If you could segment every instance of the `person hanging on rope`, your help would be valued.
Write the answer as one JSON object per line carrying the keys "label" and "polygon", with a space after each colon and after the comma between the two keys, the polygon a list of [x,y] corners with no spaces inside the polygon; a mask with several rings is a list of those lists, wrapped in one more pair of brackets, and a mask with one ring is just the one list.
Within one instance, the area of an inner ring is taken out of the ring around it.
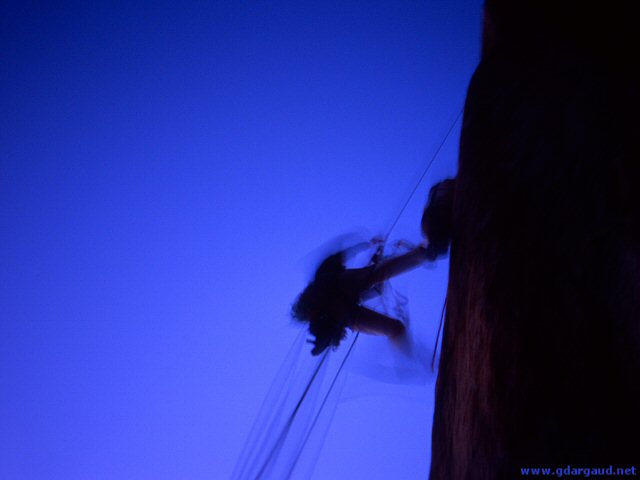
{"label": "person hanging on rope", "polygon": [[292,316],[299,321],[309,323],[309,330],[315,337],[312,355],[318,355],[330,347],[337,347],[346,335],[346,329],[376,335],[384,335],[395,340],[405,334],[406,328],[402,321],[360,305],[363,301],[382,294],[382,284],[387,280],[427,262],[433,261],[447,254],[451,232],[451,204],[453,192],[453,180],[444,180],[431,189],[428,203],[422,218],[422,229],[427,241],[426,245],[421,245],[402,255],[389,258],[382,258],[383,240],[372,240],[378,247],[368,266],[360,268],[349,269],[345,268],[345,260],[356,251],[369,247],[366,243],[332,254],[323,261],[317,269],[313,280],[299,296],[292,307]]}

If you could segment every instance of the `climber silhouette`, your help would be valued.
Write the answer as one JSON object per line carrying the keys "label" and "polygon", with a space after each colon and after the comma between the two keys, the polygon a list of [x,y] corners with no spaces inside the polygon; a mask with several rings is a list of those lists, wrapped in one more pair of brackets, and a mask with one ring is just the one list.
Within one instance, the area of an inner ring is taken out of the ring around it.
{"label": "climber silhouette", "polygon": [[[422,220],[422,231],[428,241],[399,256],[382,259],[383,240],[375,239],[368,243],[364,242],[328,256],[318,267],[312,281],[299,296],[292,307],[292,316],[299,321],[309,323],[309,330],[315,337],[312,355],[318,355],[330,347],[337,347],[346,335],[346,329],[376,335],[385,335],[393,340],[405,334],[406,328],[402,321],[360,305],[364,301],[382,294],[382,282],[427,262],[434,261],[447,253],[451,234],[451,206],[453,191],[453,180],[446,180],[432,187]],[[368,248],[373,244],[378,246],[368,265],[361,268],[346,269],[345,264],[346,259],[362,249]]]}

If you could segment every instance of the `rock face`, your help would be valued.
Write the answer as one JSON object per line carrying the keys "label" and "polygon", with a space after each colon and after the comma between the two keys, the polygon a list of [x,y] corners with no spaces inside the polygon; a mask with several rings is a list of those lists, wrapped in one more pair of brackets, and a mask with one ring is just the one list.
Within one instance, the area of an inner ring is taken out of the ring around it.
{"label": "rock face", "polygon": [[453,233],[446,322],[436,391],[431,479],[519,479],[521,467],[640,467],[640,176],[640,92],[638,79],[630,65],[638,60],[638,39],[628,19],[634,18],[625,3],[607,12],[547,7],[545,2],[487,1],[482,59],[467,92],[453,211]]}

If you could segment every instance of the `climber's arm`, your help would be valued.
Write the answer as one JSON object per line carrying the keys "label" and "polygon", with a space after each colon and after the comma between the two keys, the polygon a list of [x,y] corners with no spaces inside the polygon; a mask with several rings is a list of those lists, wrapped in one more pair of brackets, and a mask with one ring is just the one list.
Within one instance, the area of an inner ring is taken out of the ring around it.
{"label": "climber's arm", "polygon": [[389,279],[400,274],[413,269],[430,260],[427,247],[419,246],[400,256],[385,259],[380,262],[371,269],[371,274],[369,278],[369,282],[371,286]]}

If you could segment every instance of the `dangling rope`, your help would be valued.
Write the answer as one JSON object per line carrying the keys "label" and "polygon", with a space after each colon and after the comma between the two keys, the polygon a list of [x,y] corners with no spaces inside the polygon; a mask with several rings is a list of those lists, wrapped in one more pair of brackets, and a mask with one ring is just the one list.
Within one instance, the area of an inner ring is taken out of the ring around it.
{"label": "dangling rope", "polygon": [[434,368],[436,357],[440,336],[444,321],[446,309],[446,298],[445,300],[442,309],[437,334],[434,346],[434,349],[432,357],[431,366],[432,371],[434,371]]}
{"label": "dangling rope", "polygon": [[[270,475],[270,469],[275,468],[279,457],[287,445],[287,440],[295,429],[294,423],[303,413],[309,403],[312,387],[316,384],[321,371],[328,363],[327,358],[330,351],[327,350],[313,370],[311,376],[307,382],[291,414],[285,417],[283,426],[279,430],[275,443],[270,446],[265,459],[253,464],[258,470],[253,479],[259,479]],[[308,427],[302,432],[303,436],[301,444],[295,446],[291,466],[287,467],[286,475],[281,478],[291,478],[311,436],[346,364],[352,353],[360,333],[356,332],[345,355],[339,365],[316,411],[312,412],[312,419]],[[379,245],[376,252],[372,258],[374,265],[382,256],[385,244],[438,156],[462,115],[462,111],[460,111],[448,129],[431,158],[424,168],[420,176]],[[246,468],[240,470],[238,478],[248,478]]]}
{"label": "dangling rope", "polygon": [[312,385],[327,357],[330,350],[326,350],[306,386],[300,398],[280,434],[274,446],[263,463],[255,479],[260,479],[266,470],[271,460],[281,447],[288,433],[299,410]]}
{"label": "dangling rope", "polygon": [[[384,245],[397,224],[419,187],[450,135],[458,121],[462,117],[463,110],[460,111],[454,120],[435,151],[412,190],[384,237],[382,245]],[[313,429],[319,418],[323,408],[346,362],[350,356],[359,337],[359,332],[356,333],[347,353],[341,363],[328,389],[300,448],[287,477],[289,479],[293,471],[303,449],[312,432]],[[444,306],[443,308],[443,316],[444,314]],[[433,367],[433,359],[432,361],[432,369]]]}
{"label": "dangling rope", "polygon": [[[290,478],[310,436],[319,418],[320,414],[326,403],[333,388],[339,377],[340,373],[351,353],[359,336],[359,332],[356,332],[353,342],[351,344],[347,353],[343,359],[334,377],[312,422],[296,455],[291,467],[286,478]],[[328,351],[324,354],[328,353]]]}

